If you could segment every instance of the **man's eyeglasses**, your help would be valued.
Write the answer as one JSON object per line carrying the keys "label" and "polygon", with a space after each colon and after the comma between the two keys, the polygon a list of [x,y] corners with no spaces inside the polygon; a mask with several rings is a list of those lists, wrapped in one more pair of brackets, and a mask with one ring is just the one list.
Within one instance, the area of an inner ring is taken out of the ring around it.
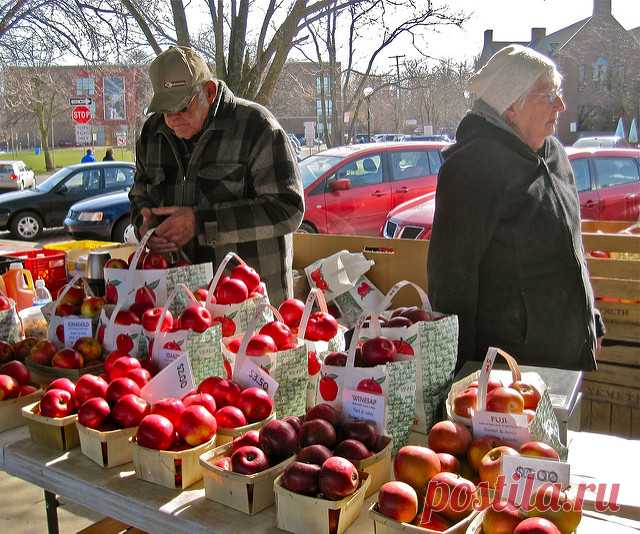
{"label": "man's eyeglasses", "polygon": [[558,98],[562,98],[563,94],[562,89],[555,89],[555,90],[548,92],[541,93],[543,92],[529,93],[532,95],[539,96],[543,96],[547,98],[549,104],[551,104],[555,103]]}
{"label": "man's eyeglasses", "polygon": [[195,93],[194,93],[188,103],[182,108],[178,110],[179,113],[183,113],[187,111],[190,107],[194,101],[197,96],[197,92]]}

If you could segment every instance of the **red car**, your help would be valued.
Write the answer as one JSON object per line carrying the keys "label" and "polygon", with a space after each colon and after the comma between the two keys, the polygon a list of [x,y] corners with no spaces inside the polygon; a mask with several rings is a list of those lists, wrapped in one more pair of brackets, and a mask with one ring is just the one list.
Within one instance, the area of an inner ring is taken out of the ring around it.
{"label": "red car", "polygon": [[333,148],[305,158],[300,164],[305,194],[305,216],[300,231],[317,233],[368,235],[378,235],[388,213],[399,204],[426,193],[435,191],[438,171],[442,162],[441,150],[449,145],[442,142],[406,142],[402,143],[377,143],[352,145]]}
{"label": "red car", "polygon": [[[637,221],[640,217],[640,149],[618,149],[576,148],[570,147],[566,149],[575,175],[583,219],[598,220]],[[429,193],[398,206],[388,214],[387,219],[382,229],[382,235],[389,238],[430,239],[435,207],[435,193]]]}

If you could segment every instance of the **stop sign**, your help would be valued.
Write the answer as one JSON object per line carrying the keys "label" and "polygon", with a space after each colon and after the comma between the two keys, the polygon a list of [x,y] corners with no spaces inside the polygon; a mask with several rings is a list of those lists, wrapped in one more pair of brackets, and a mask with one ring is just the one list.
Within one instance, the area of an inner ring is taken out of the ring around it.
{"label": "stop sign", "polygon": [[82,105],[74,107],[72,113],[72,117],[75,123],[82,124],[88,123],[91,119],[91,111],[89,107]]}

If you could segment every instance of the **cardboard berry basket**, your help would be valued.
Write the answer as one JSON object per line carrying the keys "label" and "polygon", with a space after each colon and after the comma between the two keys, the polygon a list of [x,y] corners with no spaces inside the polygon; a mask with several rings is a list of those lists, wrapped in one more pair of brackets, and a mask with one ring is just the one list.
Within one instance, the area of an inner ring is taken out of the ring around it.
{"label": "cardboard berry basket", "polygon": [[390,480],[392,475],[392,454],[393,442],[392,437],[384,436],[386,443],[384,448],[371,456],[362,460],[350,460],[359,471],[369,474],[370,483],[365,495],[365,498],[377,492],[382,485]]}
{"label": "cardboard berry basket", "polygon": [[70,450],[78,446],[79,442],[79,436],[76,426],[77,414],[73,414],[62,418],[52,418],[39,415],[39,401],[23,407],[22,412],[23,417],[27,420],[31,438],[33,442],[46,447],[65,451]]}
{"label": "cardboard berry basket", "polygon": [[218,427],[216,437],[216,446],[220,446],[229,443],[235,439],[235,438],[240,436],[251,430],[259,430],[270,421],[276,418],[276,414],[274,410],[270,416],[260,421],[239,427],[229,428]]}
{"label": "cardboard berry basket", "polygon": [[[408,523],[397,521],[384,515],[377,510],[377,503],[374,502],[369,509],[369,517],[374,521],[375,534],[394,534],[398,532],[402,532],[410,534],[463,534],[468,532],[468,528],[478,516],[478,511],[471,512],[466,518],[443,531],[438,531],[421,527]],[[421,512],[417,514],[420,516]]]}
{"label": "cardboard berry basket", "polygon": [[200,455],[215,447],[215,436],[210,440],[198,446],[179,451],[157,450],[144,447],[138,445],[134,436],[128,440],[132,449],[132,458],[137,478],[169,488],[182,490],[201,480],[203,476],[199,460]]}
{"label": "cardboard berry basket", "polygon": [[43,393],[43,389],[38,389],[38,390],[30,394],[9,399],[0,402],[0,432],[21,426],[26,423],[22,413],[22,408],[39,400]]}
{"label": "cardboard berry basket", "polygon": [[274,482],[277,510],[277,528],[296,534],[342,534],[358,517],[363,507],[365,496],[371,481],[368,473],[360,472],[360,487],[351,495],[338,501],[306,496],[288,490],[281,485],[281,474]]}
{"label": "cardboard berry basket", "polygon": [[132,462],[132,449],[129,443],[129,439],[136,434],[138,427],[119,429],[108,431],[101,431],[89,428],[76,421],[80,442],[81,452],[90,459],[102,467],[109,468]]}
{"label": "cardboard berry basket", "polygon": [[293,456],[261,472],[251,475],[244,475],[223,469],[213,464],[218,460],[230,456],[232,444],[227,443],[200,456],[199,461],[203,471],[205,494],[207,499],[217,502],[249,515],[253,515],[273,505],[274,501],[274,481],[295,458]]}

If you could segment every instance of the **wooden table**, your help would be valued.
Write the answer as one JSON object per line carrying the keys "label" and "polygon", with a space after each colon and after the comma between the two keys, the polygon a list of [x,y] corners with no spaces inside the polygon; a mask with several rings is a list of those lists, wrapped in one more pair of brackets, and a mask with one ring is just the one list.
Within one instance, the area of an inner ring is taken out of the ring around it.
{"label": "wooden table", "polygon": [[[101,468],[82,455],[79,448],[61,454],[32,443],[26,436],[24,427],[0,435],[1,461],[0,468],[12,475],[44,488],[47,501],[50,534],[57,531],[57,517],[55,513],[55,496],[59,495],[100,513],[154,534],[201,533],[254,533],[258,534],[282,532],[275,527],[275,506],[252,517],[205,499],[201,482],[182,492],[174,491],[136,479],[132,464],[106,470]],[[639,522],[603,516],[603,520],[585,516],[578,533],[596,532],[623,534],[637,534],[640,529]],[[350,534],[368,534],[374,532],[373,524],[365,510],[349,530]],[[582,443],[588,443],[591,435],[578,435],[576,449],[579,471],[587,460]],[[637,462],[640,442],[630,442],[636,453],[632,460]],[[601,436],[604,441],[616,440],[607,436]],[[369,506],[376,497],[372,496],[367,501]],[[603,446],[600,441],[596,447],[601,451]],[[587,462],[594,466],[595,460]]]}

